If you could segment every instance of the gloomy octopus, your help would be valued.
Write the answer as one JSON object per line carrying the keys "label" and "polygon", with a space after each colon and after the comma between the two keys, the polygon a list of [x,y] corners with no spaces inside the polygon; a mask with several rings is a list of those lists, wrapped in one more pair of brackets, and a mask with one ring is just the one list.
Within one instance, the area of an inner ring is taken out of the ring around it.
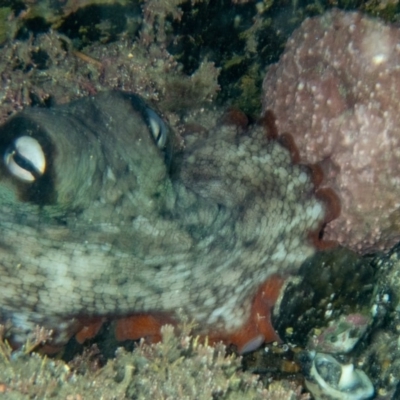
{"label": "gloomy octopus", "polygon": [[15,115],[0,128],[0,214],[0,319],[11,322],[10,338],[20,344],[37,324],[54,329],[54,343],[62,343],[89,322],[120,318],[119,337],[153,334],[158,321],[173,319],[180,313],[197,321],[199,332],[234,343],[242,352],[276,336],[270,324],[269,312],[283,278],[297,271],[303,261],[314,252],[317,233],[326,219],[328,204],[323,192],[317,192],[309,166],[294,163],[290,146],[280,144],[271,121],[243,128],[226,118],[212,116],[214,127],[207,134],[187,133],[184,151],[174,151],[172,133],[158,115],[137,96],[120,92],[105,92],[98,95],[48,109],[32,108]]}

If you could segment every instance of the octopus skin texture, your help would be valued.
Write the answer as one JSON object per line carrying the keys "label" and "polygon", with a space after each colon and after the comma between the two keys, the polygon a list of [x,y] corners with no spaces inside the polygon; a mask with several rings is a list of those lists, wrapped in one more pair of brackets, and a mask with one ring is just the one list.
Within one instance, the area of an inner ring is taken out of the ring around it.
{"label": "octopus skin texture", "polygon": [[325,175],[321,187],[327,186],[335,190],[341,201],[341,213],[339,217],[327,225],[324,231],[324,240],[334,240],[360,254],[365,254],[389,250],[400,241],[400,137],[398,128],[400,124],[400,68],[400,30],[398,26],[390,25],[357,12],[347,12],[334,9],[321,16],[306,19],[290,38],[278,63],[270,66],[264,81],[263,108],[274,112],[278,129],[282,132],[291,132],[304,163],[319,163]]}
{"label": "octopus skin texture", "polygon": [[291,152],[277,140],[269,138],[262,123],[244,129],[215,116],[214,127],[205,136],[190,131],[186,136],[186,148],[181,151],[172,150],[172,133],[158,115],[137,96],[121,92],[104,92],[95,96],[46,109],[32,108],[15,115],[0,127],[0,151],[3,158],[0,164],[0,275],[0,320],[11,322],[10,338],[15,343],[23,343],[36,324],[53,329],[53,344],[63,344],[73,332],[82,340],[91,335],[105,319],[119,319],[116,336],[123,339],[157,334],[160,324],[174,320],[178,312],[197,321],[199,333],[236,344],[241,352],[251,349],[264,341],[278,339],[270,323],[269,313],[285,276],[296,273],[302,262],[316,250],[311,235],[318,232],[326,217],[329,202],[317,195],[310,167],[293,163]]}

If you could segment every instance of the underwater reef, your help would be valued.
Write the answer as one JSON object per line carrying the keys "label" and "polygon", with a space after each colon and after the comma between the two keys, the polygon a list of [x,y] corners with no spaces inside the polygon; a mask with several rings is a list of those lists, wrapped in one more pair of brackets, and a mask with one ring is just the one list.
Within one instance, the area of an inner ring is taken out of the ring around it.
{"label": "underwater reef", "polygon": [[[397,1],[337,2],[338,7],[360,11],[330,10],[326,2],[172,1],[9,1],[1,8],[0,111],[0,175],[1,231],[0,267],[2,274],[1,298],[0,393],[8,398],[122,399],[148,398],[363,399],[396,399],[399,395],[399,291],[397,175],[397,44],[399,12]],[[61,353],[63,361],[39,353]]]}

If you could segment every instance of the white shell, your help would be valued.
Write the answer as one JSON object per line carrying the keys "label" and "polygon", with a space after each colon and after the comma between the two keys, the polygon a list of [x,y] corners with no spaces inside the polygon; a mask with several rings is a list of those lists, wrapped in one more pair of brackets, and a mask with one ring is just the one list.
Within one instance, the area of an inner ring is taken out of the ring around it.
{"label": "white shell", "polygon": [[359,369],[355,369],[353,364],[348,364],[344,365],[340,363],[332,356],[328,354],[311,352],[310,356],[313,357],[310,371],[305,382],[308,389],[312,394],[316,400],[365,400],[371,398],[374,393],[374,388],[370,380],[364,372]]}
{"label": "white shell", "polygon": [[16,155],[22,158],[36,171],[37,175],[41,175],[44,173],[46,165],[46,160],[42,148],[37,140],[28,136],[21,136],[13,142],[13,143],[6,151],[4,155],[4,161],[10,173],[17,178],[27,182],[33,182],[36,178],[32,172],[19,165],[15,160]]}

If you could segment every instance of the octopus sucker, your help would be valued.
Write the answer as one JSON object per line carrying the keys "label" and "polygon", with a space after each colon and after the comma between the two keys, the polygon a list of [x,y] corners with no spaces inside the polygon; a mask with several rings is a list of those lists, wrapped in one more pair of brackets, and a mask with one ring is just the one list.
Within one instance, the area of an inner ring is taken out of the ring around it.
{"label": "octopus sucker", "polygon": [[285,277],[296,274],[301,264],[317,250],[309,235],[319,231],[330,214],[331,199],[317,196],[312,169],[294,159],[294,143],[286,138],[280,143],[272,114],[258,124],[250,124],[241,112],[233,111],[223,117],[217,110],[204,113],[208,128],[199,135],[187,125],[184,149],[174,146],[173,132],[155,111],[136,95],[113,91],[45,109],[27,109],[12,117],[0,129],[0,152],[4,155],[12,143],[21,136],[28,136],[38,142],[46,160],[46,168],[31,181],[21,180],[10,171],[4,161],[0,168],[0,226],[2,233],[0,240],[0,320],[12,322],[13,327],[8,334],[17,343],[22,343],[37,324],[54,330],[53,345],[63,345],[73,330],[81,342],[95,334],[106,320],[116,321],[116,336],[121,339],[141,337],[157,339],[162,324],[178,322],[180,314],[196,322],[198,334],[236,345],[239,352],[251,351],[264,341],[280,340],[272,327],[270,315]]}

